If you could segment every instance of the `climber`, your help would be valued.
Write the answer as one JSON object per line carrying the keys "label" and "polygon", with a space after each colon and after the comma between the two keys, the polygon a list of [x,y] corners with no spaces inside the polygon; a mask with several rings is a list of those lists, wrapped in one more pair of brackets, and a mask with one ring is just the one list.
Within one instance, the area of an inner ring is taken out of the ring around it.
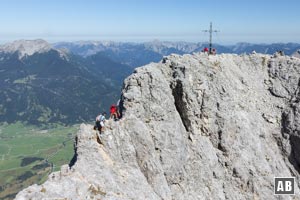
{"label": "climber", "polygon": [[96,118],[95,127],[94,125],[94,130],[97,130],[101,133],[99,134],[103,133],[105,124],[104,125],[106,118],[105,120],[106,112],[103,112],[103,114],[100,113]]}
{"label": "climber", "polygon": [[217,49],[213,48],[211,53],[212,55],[216,55],[216,50]]}
{"label": "climber", "polygon": [[285,51],[279,50],[278,52],[280,56],[284,56],[285,55],[284,52]]}
{"label": "climber", "polygon": [[114,104],[112,104],[110,108],[110,119],[112,119],[112,117],[115,121],[118,120],[119,116],[119,114],[117,110],[117,106]]}
{"label": "climber", "polygon": [[208,53],[209,50],[206,46],[203,51],[205,52],[203,53]]}
{"label": "climber", "polygon": [[119,116],[119,119],[122,119],[123,115],[123,111],[125,110],[123,103],[124,103],[122,99],[122,97],[118,100],[117,105],[117,112]]}

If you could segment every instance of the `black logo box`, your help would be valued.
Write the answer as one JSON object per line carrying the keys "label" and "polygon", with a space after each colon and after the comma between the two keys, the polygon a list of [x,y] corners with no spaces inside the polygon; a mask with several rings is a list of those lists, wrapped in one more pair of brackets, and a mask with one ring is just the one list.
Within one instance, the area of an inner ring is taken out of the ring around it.
{"label": "black logo box", "polygon": [[295,177],[275,177],[274,180],[274,194],[277,195],[294,195],[295,193]]}

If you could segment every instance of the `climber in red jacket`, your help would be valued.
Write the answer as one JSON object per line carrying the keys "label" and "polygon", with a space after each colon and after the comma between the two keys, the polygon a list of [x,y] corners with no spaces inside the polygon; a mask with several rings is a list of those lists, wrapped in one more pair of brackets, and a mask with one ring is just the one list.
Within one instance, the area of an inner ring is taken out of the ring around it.
{"label": "climber in red jacket", "polygon": [[114,104],[112,104],[110,108],[110,119],[114,118],[112,119],[116,120],[120,117],[119,116],[117,109],[117,106]]}

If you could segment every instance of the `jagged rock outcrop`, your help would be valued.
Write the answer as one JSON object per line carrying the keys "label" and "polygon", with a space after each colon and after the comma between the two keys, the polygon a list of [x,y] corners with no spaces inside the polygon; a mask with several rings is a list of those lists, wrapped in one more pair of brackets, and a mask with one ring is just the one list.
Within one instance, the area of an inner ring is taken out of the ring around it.
{"label": "jagged rock outcrop", "polygon": [[72,167],[63,166],[61,171],[51,174],[48,181],[41,185],[34,185],[24,190],[17,195],[16,199],[38,199],[49,198],[119,200],[131,199],[138,200],[152,199],[177,200],[216,199],[277,199],[273,194],[274,176],[296,176],[295,199],[299,199],[300,133],[300,95],[299,91],[300,77],[300,59],[284,56],[274,56],[260,54],[242,55],[225,54],[211,56],[201,53],[181,56],[173,55],[164,58],[161,63],[153,63],[135,70],[133,74],[125,80],[122,96],[124,118],[117,122],[108,121],[106,131],[101,137],[102,145],[96,138],[96,134],[91,125],[82,124],[76,139],[76,152]]}
{"label": "jagged rock outcrop", "polygon": [[294,57],[300,58],[300,49],[298,50],[291,55]]}

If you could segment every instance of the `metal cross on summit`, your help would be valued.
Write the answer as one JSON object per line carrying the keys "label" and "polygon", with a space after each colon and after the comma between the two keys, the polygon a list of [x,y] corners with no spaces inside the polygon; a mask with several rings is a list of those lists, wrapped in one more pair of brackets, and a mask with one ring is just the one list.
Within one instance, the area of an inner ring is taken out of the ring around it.
{"label": "metal cross on summit", "polygon": [[213,30],[212,27],[212,22],[210,22],[210,29],[208,30],[202,30],[205,32],[209,32],[209,54],[212,54],[212,33],[215,32],[220,32],[217,30]]}

